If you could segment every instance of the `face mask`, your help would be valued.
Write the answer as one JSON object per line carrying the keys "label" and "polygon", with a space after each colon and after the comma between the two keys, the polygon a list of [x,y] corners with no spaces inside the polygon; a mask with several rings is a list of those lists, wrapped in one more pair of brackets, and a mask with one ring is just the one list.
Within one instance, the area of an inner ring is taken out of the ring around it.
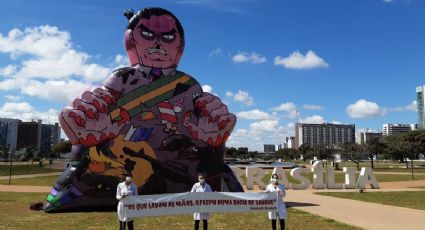
{"label": "face mask", "polygon": [[131,177],[126,177],[125,180],[128,184],[129,183],[132,181]]}
{"label": "face mask", "polygon": [[199,179],[200,184],[204,184],[205,183],[205,179]]}

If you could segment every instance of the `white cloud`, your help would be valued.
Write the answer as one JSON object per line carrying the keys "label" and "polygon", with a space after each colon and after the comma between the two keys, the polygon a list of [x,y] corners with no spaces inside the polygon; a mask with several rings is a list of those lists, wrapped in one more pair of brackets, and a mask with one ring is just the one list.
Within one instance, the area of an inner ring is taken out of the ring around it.
{"label": "white cloud", "polygon": [[366,118],[382,116],[386,113],[385,109],[380,107],[377,103],[373,102],[370,102],[363,99],[359,99],[356,103],[352,104],[349,104],[346,109],[347,114],[352,118]]}
{"label": "white cloud", "polygon": [[236,114],[238,118],[246,119],[251,120],[270,120],[275,119],[275,118],[267,113],[257,109],[253,109],[255,110],[245,111],[239,112]]}
{"label": "white cloud", "polygon": [[299,121],[300,123],[313,124],[320,124],[325,123],[325,119],[322,116],[318,115],[312,115],[314,116],[307,117],[304,119],[300,119]]}
{"label": "white cloud", "polygon": [[233,56],[232,58],[233,62],[238,63],[247,63],[258,64],[263,63],[267,61],[266,57],[262,56],[261,55],[254,52],[250,53],[244,52],[239,52],[239,53]]}
{"label": "white cloud", "polygon": [[250,128],[254,131],[275,131],[277,128],[278,124],[278,120],[263,120],[261,121],[252,123],[251,125],[250,123]]}
{"label": "white cloud", "polygon": [[333,124],[337,124],[338,126],[338,124],[342,124],[342,122],[334,120],[329,123]]}
{"label": "white cloud", "polygon": [[263,144],[281,144],[287,136],[294,136],[294,130],[293,123],[288,123],[290,124],[281,126],[277,120],[265,120],[250,124],[249,129],[242,129],[244,128],[237,129],[233,132],[227,143],[227,146],[232,147],[248,147],[250,151],[263,151]]}
{"label": "white cloud", "polygon": [[[113,68],[128,65],[128,60],[121,55],[117,55],[114,61],[107,66],[100,65],[92,62],[92,56],[76,49],[71,41],[71,35],[66,31],[62,31],[58,28],[53,26],[45,25],[36,27],[29,27],[22,30],[18,29],[13,29],[6,35],[0,34],[0,53],[9,54],[12,64],[0,68],[0,75],[5,78],[0,83],[0,90],[20,90],[22,94],[26,94],[48,100],[62,100],[75,96],[75,92],[91,85],[91,83],[105,80],[110,74]],[[43,86],[43,88],[36,89],[35,86]]]}
{"label": "white cloud", "polygon": [[30,96],[36,96],[40,98],[45,100],[56,101],[70,101],[71,99],[76,97],[84,91],[90,89],[90,85],[86,84],[82,82],[73,80],[65,81],[57,81],[51,80],[43,82],[34,80],[31,80],[29,83],[21,88],[23,93]]}
{"label": "white cloud", "polygon": [[114,68],[119,68],[129,66],[131,66],[128,58],[127,57],[120,54],[117,54],[115,57],[115,63],[116,67]]}
{"label": "white cloud", "polygon": [[275,111],[289,111],[296,110],[296,108],[295,104],[291,102],[286,102],[288,103],[283,103],[277,107],[274,108]]}
{"label": "white cloud", "polygon": [[317,105],[313,105],[305,104],[307,105],[303,105],[303,108],[307,110],[322,110],[325,109],[321,106]]}
{"label": "white cloud", "polygon": [[248,106],[252,106],[254,103],[254,98],[251,96],[250,96],[248,92],[240,90],[239,89],[237,93],[235,93],[228,91],[226,92],[226,96],[232,98],[234,101],[239,102]]}
{"label": "white cloud", "polygon": [[413,101],[412,102],[412,103],[406,106],[405,107],[406,110],[408,110],[416,112],[417,110],[417,101],[415,100]]}
{"label": "white cloud", "polygon": [[17,70],[17,66],[16,65],[12,65],[10,64],[2,68],[0,68],[0,76],[4,76],[9,77],[14,74],[15,74]]}
{"label": "white cloud", "polygon": [[7,101],[12,102],[17,102],[21,100],[22,98],[20,96],[14,95],[6,95],[5,97]]}
{"label": "white cloud", "polygon": [[387,110],[396,112],[409,111],[416,112],[417,110],[417,101],[415,100],[413,101],[408,105],[402,107],[398,107],[390,108]]}
{"label": "white cloud", "polygon": [[42,112],[38,111],[34,108],[27,102],[6,102],[0,109],[0,117],[19,119],[25,121],[29,121],[41,119],[45,123],[54,123],[58,122],[58,111],[54,109],[50,109],[46,111]]}
{"label": "white cloud", "polygon": [[225,97],[233,97],[234,94],[230,91],[227,91],[225,95],[227,96]]}
{"label": "white cloud", "polygon": [[325,68],[329,67],[329,64],[325,62],[325,60],[317,55],[314,51],[310,50],[304,55],[298,51],[296,51],[291,54],[287,57],[276,56],[274,60],[274,64],[283,66],[284,68],[293,69],[304,69],[321,68]]}
{"label": "white cloud", "polygon": [[277,107],[273,108],[274,111],[283,111],[287,112],[287,115],[285,115],[289,118],[295,118],[297,115],[297,108],[295,104],[291,102],[286,102],[288,103],[283,103],[281,104]]}
{"label": "white cloud", "polygon": [[396,1],[394,0],[383,0],[384,3],[390,3]]}
{"label": "white cloud", "polygon": [[209,54],[210,57],[215,56],[217,56],[223,53],[223,50],[220,48],[215,48],[217,49],[213,49]]}
{"label": "white cloud", "polygon": [[203,92],[212,93],[212,87],[209,85],[202,85],[202,88]]}

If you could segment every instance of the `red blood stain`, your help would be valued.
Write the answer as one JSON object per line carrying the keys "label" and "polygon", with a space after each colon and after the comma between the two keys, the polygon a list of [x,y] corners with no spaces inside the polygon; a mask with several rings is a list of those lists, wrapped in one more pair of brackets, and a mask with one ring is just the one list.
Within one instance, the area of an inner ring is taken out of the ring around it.
{"label": "red blood stain", "polygon": [[107,95],[103,97],[103,101],[104,99],[106,103],[107,101],[108,104],[112,104],[116,102],[115,98],[110,97],[110,96]]}
{"label": "red blood stain", "polygon": [[207,143],[212,146],[216,147],[220,146],[223,142],[223,139],[219,133],[216,139],[216,141],[212,141],[214,140],[210,137],[209,139],[208,137]]}
{"label": "red blood stain", "polygon": [[85,120],[83,119],[75,113],[74,112],[70,112],[68,116],[73,119],[74,119],[75,123],[79,126],[84,128],[86,124]]}
{"label": "red blood stain", "polygon": [[99,143],[98,141],[93,134],[89,133],[85,139],[83,138],[79,138],[79,140],[80,144],[85,145],[83,146],[89,147],[93,146]]}
{"label": "red blood stain", "polygon": [[189,121],[189,120],[191,117],[190,111],[186,112],[182,117],[182,123],[184,124]]}
{"label": "red blood stain", "polygon": [[122,108],[120,108],[120,112],[119,113],[121,118],[122,119],[118,121],[118,125],[125,124],[130,121],[130,115],[128,111]]}

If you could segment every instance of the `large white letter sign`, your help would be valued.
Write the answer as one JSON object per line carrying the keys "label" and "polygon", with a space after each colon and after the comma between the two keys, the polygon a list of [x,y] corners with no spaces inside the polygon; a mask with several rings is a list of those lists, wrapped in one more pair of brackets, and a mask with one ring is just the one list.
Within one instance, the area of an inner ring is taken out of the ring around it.
{"label": "large white letter sign", "polygon": [[292,189],[307,189],[311,183],[310,180],[302,175],[300,174],[303,173],[309,173],[309,170],[306,168],[294,168],[296,169],[292,169],[290,173],[293,178],[301,182],[300,184],[296,184],[292,183],[291,185]]}
{"label": "large white letter sign", "polygon": [[322,166],[322,161],[316,161],[311,169],[311,170],[313,173],[313,188],[316,189],[324,189],[325,187],[323,173],[324,175],[324,170]]}
{"label": "large white letter sign", "polygon": [[379,185],[370,167],[362,167],[361,170],[358,180],[358,188],[365,189],[366,185],[366,184],[370,184],[371,188],[374,189],[379,189]]}
{"label": "large white letter sign", "polygon": [[236,167],[232,168],[232,169],[238,181],[241,185],[245,184],[242,178],[242,177],[244,174],[243,170],[237,167]]}
{"label": "large white letter sign", "polygon": [[335,172],[333,167],[328,167],[327,172],[327,188],[330,189],[341,189],[343,188],[343,184],[339,183],[335,183]]}
{"label": "large white letter sign", "polygon": [[260,189],[264,190],[266,187],[262,179],[264,176],[264,171],[262,168],[250,167],[246,167],[246,179],[247,183],[246,186],[248,190],[252,190],[253,188],[253,183],[255,182],[260,188]]}
{"label": "large white letter sign", "polygon": [[357,185],[355,181],[355,174],[356,170],[355,168],[351,168],[343,167],[343,170],[345,174],[345,181],[344,188],[347,189],[353,189],[357,188]]}

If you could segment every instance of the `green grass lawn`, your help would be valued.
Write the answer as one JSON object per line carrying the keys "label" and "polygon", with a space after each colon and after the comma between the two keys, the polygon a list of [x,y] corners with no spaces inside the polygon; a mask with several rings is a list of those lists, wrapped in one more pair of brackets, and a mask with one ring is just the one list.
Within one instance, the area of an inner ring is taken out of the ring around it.
{"label": "green grass lawn", "polygon": [[[34,163],[33,165],[29,164],[30,165],[13,165],[12,170],[12,175],[19,175],[32,174],[43,173],[60,172],[64,170],[52,169],[41,167],[38,166],[38,163]],[[0,165],[0,176],[8,176],[9,174],[9,165]]]}
{"label": "green grass lawn", "polygon": [[[31,193],[8,193],[0,192],[0,201],[1,205],[0,214],[0,229],[103,229],[118,229],[117,217],[115,212],[91,212],[47,214],[42,211],[29,211],[29,203],[32,201],[45,201],[45,194]],[[210,229],[270,229],[270,223],[267,217],[267,213],[233,213],[231,214],[212,214],[209,223]],[[324,218],[291,208],[288,209],[287,229],[307,229],[311,230],[324,229],[340,229],[345,230],[360,229],[330,219]],[[192,215],[180,215],[175,216],[140,218],[135,221],[135,229],[193,229],[193,219]]]}
{"label": "green grass lawn", "polygon": [[[27,178],[17,179],[12,179],[11,181],[11,185],[28,185],[47,186],[53,186],[58,178],[60,177],[58,176],[48,176],[44,177]],[[9,181],[10,180],[0,180],[0,184],[4,184],[7,185]]]}
{"label": "green grass lawn", "polygon": [[397,206],[416,209],[425,210],[425,191],[407,191],[405,192],[372,192],[362,193],[340,192],[342,193],[334,192],[318,192],[314,194],[316,194],[336,197],[348,199],[358,200],[367,202],[378,203],[395,206]]}

